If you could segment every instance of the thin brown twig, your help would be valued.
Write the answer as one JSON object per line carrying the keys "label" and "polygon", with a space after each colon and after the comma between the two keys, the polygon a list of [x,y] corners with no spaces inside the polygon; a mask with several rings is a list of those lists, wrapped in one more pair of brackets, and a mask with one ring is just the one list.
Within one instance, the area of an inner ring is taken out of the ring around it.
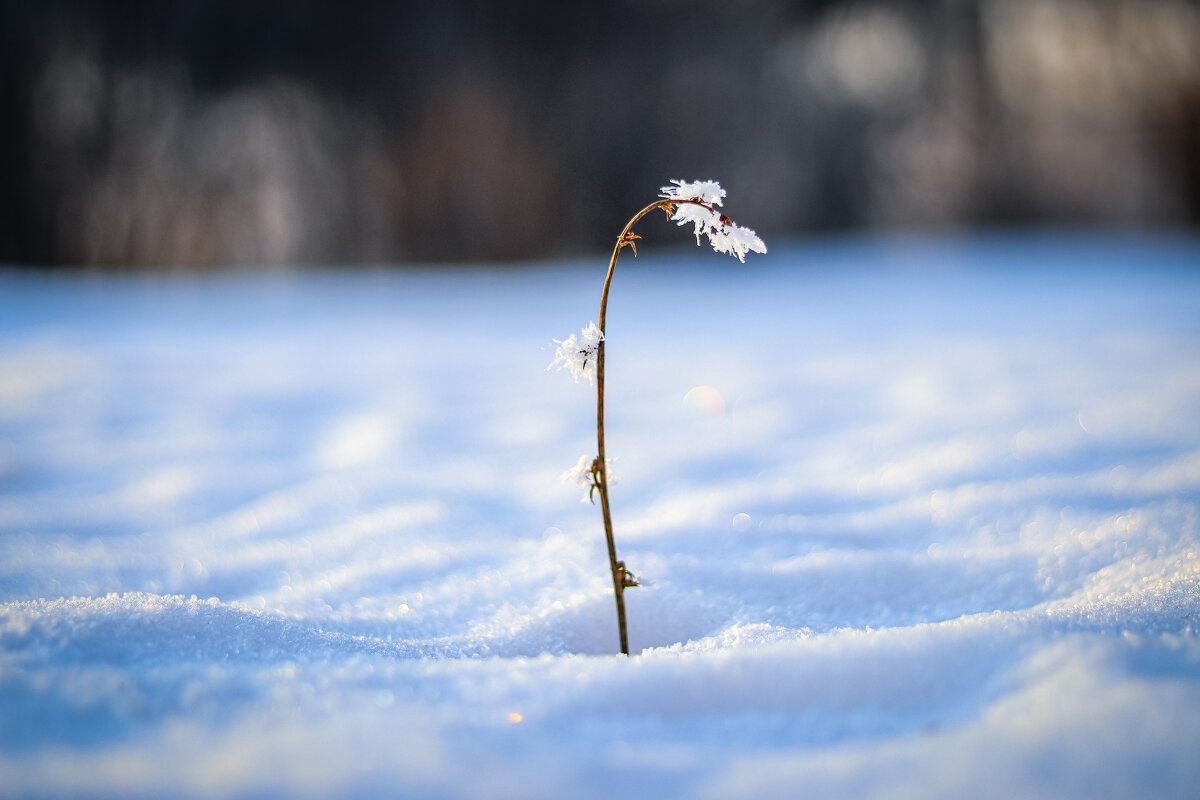
{"label": "thin brown twig", "polygon": [[631,218],[619,236],[613,250],[603,287],[598,319],[598,327],[602,335],[598,344],[595,357],[597,397],[597,438],[598,454],[594,468],[595,485],[599,490],[606,542],[612,577],[619,634],[620,652],[624,655],[629,655],[624,595],[624,589],[638,584],[617,556],[607,487],[604,424],[605,345],[606,312],[610,286],[620,251],[627,245],[635,248],[633,241],[637,237],[631,232],[634,225],[643,217],[655,209],[662,208],[670,215],[678,203],[692,203],[713,210],[710,205],[696,198],[689,200],[677,200],[661,199],[645,207]]}

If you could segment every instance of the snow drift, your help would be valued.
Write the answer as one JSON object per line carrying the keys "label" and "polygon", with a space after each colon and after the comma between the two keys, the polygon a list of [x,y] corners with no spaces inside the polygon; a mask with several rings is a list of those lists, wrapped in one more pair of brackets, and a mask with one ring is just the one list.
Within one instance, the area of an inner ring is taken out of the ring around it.
{"label": "snow drift", "polygon": [[624,258],[614,282],[608,322],[608,446],[622,480],[612,490],[617,543],[644,585],[627,593],[632,657],[619,658],[599,513],[558,477],[591,444],[593,400],[586,386],[546,371],[554,336],[593,314],[602,264],[535,264],[514,271],[346,272],[167,278],[0,274],[0,792],[6,797],[609,797],[615,794],[699,797],[1194,797],[1200,782],[1200,607],[1197,507],[1200,479],[1200,246],[1192,239],[1019,238],[850,241],[777,248],[745,267],[701,256]]}

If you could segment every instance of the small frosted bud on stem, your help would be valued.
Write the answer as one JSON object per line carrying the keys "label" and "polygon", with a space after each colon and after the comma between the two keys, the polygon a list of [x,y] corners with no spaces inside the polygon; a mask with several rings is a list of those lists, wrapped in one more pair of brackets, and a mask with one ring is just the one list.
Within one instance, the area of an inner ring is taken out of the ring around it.
{"label": "small frosted bud on stem", "polygon": [[[601,487],[599,458],[587,455],[580,457],[576,464],[561,475],[562,482],[578,484],[587,488],[589,492],[581,498],[581,502],[594,502],[594,492]],[[606,481],[608,485],[615,485],[618,481],[612,470],[612,458],[606,458]]]}
{"label": "small frosted bud on stem", "polygon": [[595,323],[590,323],[577,338],[574,333],[564,340],[552,340],[558,345],[554,360],[546,369],[557,367],[569,370],[577,382],[581,376],[587,377],[590,383],[594,382],[596,371],[596,354],[604,335]]}

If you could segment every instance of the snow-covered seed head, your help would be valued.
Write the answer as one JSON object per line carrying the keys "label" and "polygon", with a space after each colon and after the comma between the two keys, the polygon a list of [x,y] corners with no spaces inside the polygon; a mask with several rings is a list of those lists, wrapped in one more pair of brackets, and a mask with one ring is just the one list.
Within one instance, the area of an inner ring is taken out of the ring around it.
{"label": "snow-covered seed head", "polygon": [[590,323],[577,337],[574,333],[564,340],[553,340],[558,346],[554,359],[546,369],[557,367],[569,370],[576,381],[582,376],[587,377],[590,383],[594,382],[596,367],[596,353],[604,336],[595,323]]}
{"label": "snow-covered seed head", "polygon": [[677,202],[671,219],[681,226],[691,223],[697,244],[701,244],[700,237],[705,234],[716,252],[730,254],[744,263],[747,252],[767,253],[767,249],[764,242],[752,229],[741,227],[715,209],[721,205],[726,193],[716,181],[704,181],[688,182],[674,179],[670,182],[676,185],[662,187],[660,197]]}

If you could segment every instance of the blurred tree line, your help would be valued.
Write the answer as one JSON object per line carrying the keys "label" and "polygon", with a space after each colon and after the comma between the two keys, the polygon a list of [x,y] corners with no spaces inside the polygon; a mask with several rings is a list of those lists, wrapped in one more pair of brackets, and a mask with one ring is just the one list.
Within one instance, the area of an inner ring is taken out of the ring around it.
{"label": "blurred tree line", "polygon": [[1200,222],[1200,5],[1188,0],[627,0],[584,2],[227,0],[8,0],[0,5],[0,163],[0,262],[30,265],[69,264],[116,268],[515,259],[605,250],[625,220],[669,178],[720,179],[730,193],[729,212],[767,237],[852,228],[945,228],[1001,225],[1188,227]]}

